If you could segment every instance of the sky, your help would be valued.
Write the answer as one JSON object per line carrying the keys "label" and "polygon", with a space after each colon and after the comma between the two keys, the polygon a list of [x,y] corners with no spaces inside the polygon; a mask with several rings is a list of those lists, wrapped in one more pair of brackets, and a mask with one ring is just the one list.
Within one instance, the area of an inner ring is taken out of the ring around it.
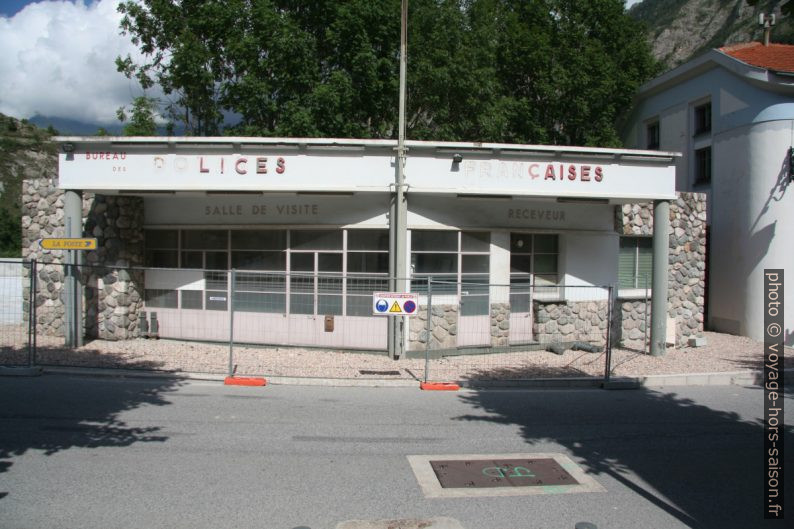
{"label": "sky", "polygon": [[117,124],[116,111],[120,106],[129,104],[133,97],[144,94],[136,82],[128,80],[124,75],[116,71],[115,58],[130,53],[134,58],[140,56],[128,37],[121,37],[119,27],[120,16],[116,9],[119,0],[36,1],[0,0],[0,112],[20,119],[32,117],[37,114],[50,117],[59,117],[103,125]]}
{"label": "sky", "polygon": [[[116,111],[120,106],[129,104],[133,98],[144,94],[136,82],[117,72],[114,61],[116,57],[131,54],[134,59],[140,57],[137,49],[130,41],[129,37],[120,35],[119,26],[120,16],[116,9],[119,0],[0,0],[0,112],[21,119],[37,115],[64,118],[101,125],[117,125]],[[632,5],[641,0],[628,0],[627,5]],[[145,95],[157,97],[158,93],[149,92]]]}

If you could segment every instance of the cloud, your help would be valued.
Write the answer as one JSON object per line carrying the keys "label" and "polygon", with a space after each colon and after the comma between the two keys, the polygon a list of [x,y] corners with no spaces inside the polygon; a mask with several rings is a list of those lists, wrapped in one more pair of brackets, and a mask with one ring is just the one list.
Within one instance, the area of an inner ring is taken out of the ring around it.
{"label": "cloud", "polygon": [[137,83],[117,72],[114,61],[117,56],[131,54],[134,60],[141,57],[128,36],[120,36],[119,24],[121,16],[116,9],[119,0],[98,0],[87,5],[79,0],[74,3],[66,1],[44,1],[31,4],[11,18],[0,17],[0,112],[19,118],[29,118],[36,114],[104,124],[118,123],[115,116],[116,109],[122,105],[129,104],[133,97],[143,93]]}

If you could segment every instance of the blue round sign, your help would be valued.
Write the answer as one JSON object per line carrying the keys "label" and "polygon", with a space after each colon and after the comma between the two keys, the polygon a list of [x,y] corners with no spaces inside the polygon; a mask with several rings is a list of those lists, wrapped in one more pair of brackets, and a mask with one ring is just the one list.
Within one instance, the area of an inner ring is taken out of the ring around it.
{"label": "blue round sign", "polygon": [[414,301],[410,300],[409,300],[404,303],[403,308],[404,312],[410,314],[416,311],[416,305]]}
{"label": "blue round sign", "polygon": [[388,309],[388,303],[385,299],[381,299],[376,302],[375,307],[378,312],[386,312]]}

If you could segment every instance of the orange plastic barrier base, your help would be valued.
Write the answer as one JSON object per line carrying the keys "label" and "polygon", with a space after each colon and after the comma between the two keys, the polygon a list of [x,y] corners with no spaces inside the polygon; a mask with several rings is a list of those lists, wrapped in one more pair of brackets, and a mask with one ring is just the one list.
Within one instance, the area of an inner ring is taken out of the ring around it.
{"label": "orange plastic barrier base", "polygon": [[265,386],[267,383],[266,379],[257,377],[227,377],[223,380],[225,385],[252,386]]}
{"label": "orange plastic barrier base", "polygon": [[420,382],[420,389],[424,390],[441,391],[456,391],[460,389],[460,387],[457,383],[445,382]]}

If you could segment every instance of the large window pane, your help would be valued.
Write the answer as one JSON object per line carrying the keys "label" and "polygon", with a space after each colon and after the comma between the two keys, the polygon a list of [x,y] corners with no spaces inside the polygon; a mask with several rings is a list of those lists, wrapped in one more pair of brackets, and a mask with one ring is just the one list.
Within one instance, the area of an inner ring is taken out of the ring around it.
{"label": "large window pane", "polygon": [[318,287],[318,292],[323,293],[337,293],[342,294],[342,289],[343,281],[341,277],[317,277]]}
{"label": "large window pane", "polygon": [[461,237],[461,251],[466,252],[490,252],[490,232],[462,232]]}
{"label": "large window pane", "polygon": [[232,267],[237,269],[250,270],[284,271],[286,264],[286,252],[280,251],[254,252],[252,251],[232,251]]}
{"label": "large window pane", "polygon": [[181,259],[181,268],[194,269],[203,269],[203,252],[199,251],[183,251]]}
{"label": "large window pane", "polygon": [[178,254],[177,250],[146,250],[145,260],[146,266],[165,268],[177,268],[178,264]]}
{"label": "large window pane", "polygon": [[489,273],[489,255],[462,255],[462,274],[477,273]]}
{"label": "large window pane", "polygon": [[340,253],[318,253],[318,272],[342,272],[342,267],[343,255]]}
{"label": "large window pane", "polygon": [[206,264],[205,262],[206,269],[213,270],[226,270],[228,267],[228,252],[205,252],[206,260]]}
{"label": "large window pane", "polygon": [[411,230],[411,250],[417,252],[421,251],[436,252],[458,252],[457,240],[458,233],[454,231],[435,231]]}
{"label": "large window pane", "polygon": [[348,260],[347,269],[348,273],[388,273],[388,253],[367,253],[351,252],[346,255]]}
{"label": "large window pane", "polygon": [[202,309],[203,295],[203,291],[197,290],[184,290],[180,292],[181,296],[181,309]]}
{"label": "large window pane", "polygon": [[474,296],[462,296],[460,309],[461,311],[461,316],[466,316],[489,315],[489,297],[486,295],[476,295]]}
{"label": "large window pane", "polygon": [[335,315],[342,315],[342,295],[318,295],[318,303],[317,314],[324,315],[324,314]]}
{"label": "large window pane", "polygon": [[414,253],[411,257],[412,265],[414,272],[420,274],[457,274],[457,254],[433,253]]}
{"label": "large window pane", "polygon": [[286,249],[286,230],[234,230],[231,234],[232,249],[271,250],[282,250]]}
{"label": "large window pane", "polygon": [[348,235],[347,250],[355,250],[388,251],[389,235],[387,230],[349,230]]}
{"label": "large window pane", "polygon": [[290,270],[297,272],[314,272],[314,253],[291,253],[290,258]]}
{"label": "large window pane", "polygon": [[558,235],[534,235],[534,253],[558,253]]}
{"label": "large window pane", "polygon": [[292,292],[303,293],[314,293],[314,277],[306,275],[292,275],[290,279],[290,287]]}
{"label": "large window pane", "polygon": [[225,290],[227,287],[228,274],[225,272],[204,272],[206,288],[212,290]]}
{"label": "large window pane", "polygon": [[182,230],[182,248],[187,249],[227,249],[228,243],[228,230]]}
{"label": "large window pane", "polygon": [[541,274],[557,274],[557,255],[545,254],[534,255],[534,272],[536,275]]}
{"label": "large window pane", "polygon": [[177,308],[178,300],[178,294],[177,290],[147,289],[145,291],[145,303],[148,308]]}
{"label": "large window pane", "polygon": [[176,249],[178,246],[178,234],[177,230],[145,230],[145,247],[148,249]]}
{"label": "large window pane", "polygon": [[510,269],[511,273],[522,273],[531,274],[531,255],[523,255],[511,254],[510,261]]}
{"label": "large window pane", "polygon": [[373,316],[372,300],[372,296],[361,296],[347,295],[347,316]]}
{"label": "large window pane", "polygon": [[236,292],[234,299],[234,305],[235,309],[243,312],[273,313],[286,313],[286,294],[263,293],[247,292]]}
{"label": "large window pane", "polygon": [[292,250],[342,250],[342,232],[338,230],[292,230],[290,233],[290,245]]}
{"label": "large window pane", "polygon": [[310,294],[298,294],[292,293],[290,296],[290,313],[295,314],[314,314],[314,296]]}
{"label": "large window pane", "polygon": [[529,234],[511,233],[511,252],[526,253],[532,253],[532,236]]}
{"label": "large window pane", "polygon": [[388,291],[388,279],[379,279],[375,278],[371,279],[353,279],[349,278],[347,281],[347,292],[370,296],[374,292],[379,292]]}
{"label": "large window pane", "polygon": [[237,273],[235,281],[236,289],[238,291],[273,292],[284,292],[286,287],[285,275],[267,274]]}

